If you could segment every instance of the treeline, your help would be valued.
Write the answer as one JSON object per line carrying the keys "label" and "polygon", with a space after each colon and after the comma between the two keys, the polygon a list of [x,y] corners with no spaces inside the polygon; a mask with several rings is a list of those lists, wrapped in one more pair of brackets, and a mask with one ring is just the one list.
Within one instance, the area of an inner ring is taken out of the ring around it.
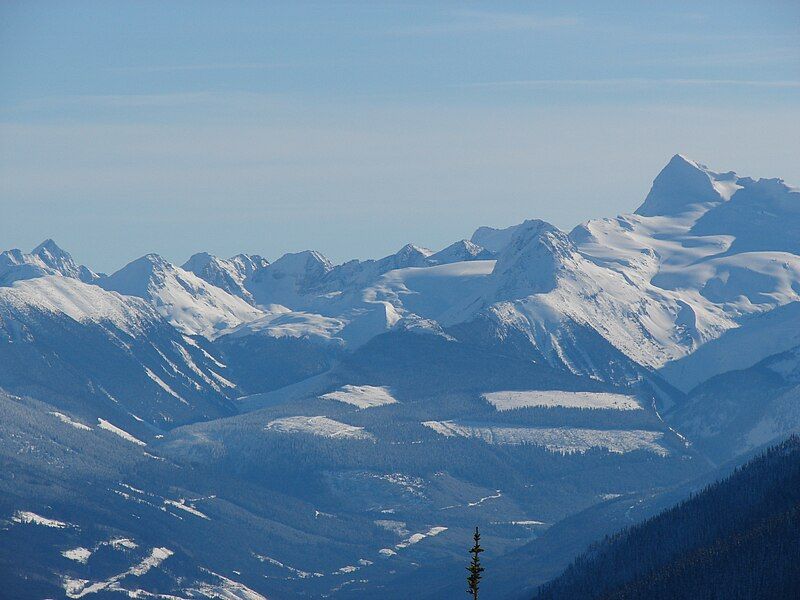
{"label": "treeline", "polygon": [[800,598],[800,443],[800,437],[795,435],[756,458],[724,480],[714,484],[676,506],[642,523],[605,539],[577,559],[562,575],[540,588],[535,600],[598,599],[644,599],[653,600],[681,598]]}

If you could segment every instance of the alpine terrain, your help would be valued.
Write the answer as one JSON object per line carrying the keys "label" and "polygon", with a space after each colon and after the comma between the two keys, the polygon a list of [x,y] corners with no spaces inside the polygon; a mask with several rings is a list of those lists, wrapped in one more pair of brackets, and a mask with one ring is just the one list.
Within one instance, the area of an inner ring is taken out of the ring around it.
{"label": "alpine terrain", "polygon": [[[537,218],[504,228],[484,227],[438,251],[410,244],[381,259],[334,264],[317,250],[305,250],[267,259],[245,253],[226,259],[199,251],[181,266],[149,253],[112,274],[95,273],[49,239],[28,253],[13,248],[0,254],[0,577],[7,597],[24,598],[438,598],[463,597],[465,556],[477,524],[487,570],[480,598],[530,597],[590,543],[676,503],[759,450],[800,430],[800,191],[777,179],[757,179],[716,171],[678,154],[658,174],[644,200],[633,213],[585,222],[567,232]],[[655,528],[690,522],[686,513],[729,491],[766,461],[796,460],[796,439],[704,495],[608,543],[542,592],[541,598],[565,598],[623,553],[652,549]],[[608,584],[608,590],[649,589],[639,572],[627,571]],[[685,567],[665,562],[655,566],[670,576]],[[757,497],[750,508],[757,515],[768,498]]]}

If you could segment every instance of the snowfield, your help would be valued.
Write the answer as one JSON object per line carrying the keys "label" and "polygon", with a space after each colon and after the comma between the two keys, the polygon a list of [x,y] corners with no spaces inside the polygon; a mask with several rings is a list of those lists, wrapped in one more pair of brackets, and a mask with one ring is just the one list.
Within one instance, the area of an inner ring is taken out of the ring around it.
{"label": "snowfield", "polygon": [[256,319],[238,326],[227,333],[232,337],[242,337],[250,335],[260,335],[276,338],[287,338],[308,339],[326,343],[342,343],[338,335],[346,324],[344,320],[301,311],[293,311],[281,305],[272,304],[264,308],[266,314]]}
{"label": "snowfield", "polygon": [[553,390],[554,391],[502,391],[485,393],[481,396],[499,411],[504,411],[532,407],[553,407],[599,409],[634,410],[643,409],[634,396],[610,393],[586,392],[569,392]]}
{"label": "snowfield", "polygon": [[72,525],[58,520],[47,518],[29,511],[16,511],[11,520],[16,523],[29,524],[33,524],[58,529],[64,529],[68,527],[72,527]]}
{"label": "snowfield", "polygon": [[68,550],[64,551],[63,550],[61,554],[66,558],[77,562],[82,564],[86,564],[91,556],[93,551],[83,547],[79,547]]}
{"label": "snowfield", "polygon": [[131,335],[141,333],[144,326],[150,321],[159,319],[154,309],[143,300],[135,298],[126,298],[116,293],[106,291],[94,285],[88,285],[76,279],[55,275],[14,282],[11,287],[0,287],[0,315],[13,315],[18,312],[27,315],[35,311],[41,311],[53,314],[62,314],[80,323],[91,323],[108,324]]}
{"label": "snowfield", "polygon": [[418,543],[427,538],[436,536],[447,530],[449,528],[442,526],[435,526],[422,533],[417,533],[413,534],[408,538],[402,542],[398,543],[395,547],[395,549],[400,550]]}
{"label": "snowfield", "polygon": [[67,424],[77,429],[91,432],[92,428],[82,423],[73,420],[65,414],[55,411],[51,411],[49,414],[53,415],[63,423]]}
{"label": "snowfield", "polygon": [[147,444],[120,428],[102,418],[98,418],[98,427],[115,434],[116,435],[127,441],[139,445],[144,446]]}
{"label": "snowfield", "polygon": [[346,424],[324,416],[294,416],[275,419],[267,424],[266,429],[272,431],[294,434],[302,433],[337,439],[375,440],[374,436],[370,433],[365,431],[363,427],[358,427]]}
{"label": "snowfield", "polygon": [[86,580],[65,577],[63,581],[63,587],[68,598],[75,599],[107,590],[119,591],[119,582],[131,575],[140,577],[154,568],[159,567],[162,562],[173,555],[173,550],[161,547],[157,547],[152,549],[149,555],[125,571],[107,579],[94,582]]}
{"label": "snowfield", "polygon": [[340,390],[324,394],[319,398],[327,400],[333,400],[349,404],[362,409],[381,406],[396,403],[397,401],[386,387],[363,385],[364,386],[344,385]]}
{"label": "snowfield", "polygon": [[604,448],[613,453],[623,453],[639,450],[646,450],[662,456],[668,455],[669,451],[658,442],[664,437],[662,432],[643,430],[600,430],[577,428],[554,428],[514,427],[495,425],[471,424],[462,424],[452,421],[425,421],[423,425],[446,437],[456,437],[475,438],[494,445],[511,445],[530,444],[543,447],[553,452],[568,453],[583,453],[593,448]]}

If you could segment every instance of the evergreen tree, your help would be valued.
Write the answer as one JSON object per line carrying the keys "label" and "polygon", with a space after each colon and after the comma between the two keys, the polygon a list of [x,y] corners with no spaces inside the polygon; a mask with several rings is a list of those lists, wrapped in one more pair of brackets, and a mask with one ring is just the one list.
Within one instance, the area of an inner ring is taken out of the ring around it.
{"label": "evergreen tree", "polygon": [[472,594],[473,600],[478,600],[479,587],[479,583],[482,578],[481,574],[484,570],[480,562],[480,553],[484,551],[480,544],[480,535],[478,527],[476,525],[474,536],[474,545],[469,551],[472,556],[470,564],[467,568],[470,574],[467,579],[469,588],[466,593]]}

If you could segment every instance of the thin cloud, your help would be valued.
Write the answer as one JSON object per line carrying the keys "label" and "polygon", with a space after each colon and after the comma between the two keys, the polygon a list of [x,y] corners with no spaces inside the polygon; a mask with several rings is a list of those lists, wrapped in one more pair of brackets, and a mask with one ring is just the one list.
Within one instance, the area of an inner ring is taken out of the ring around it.
{"label": "thin cloud", "polygon": [[147,65],[116,67],[105,69],[111,72],[122,72],[163,73],[185,71],[189,72],[194,71],[226,71],[249,70],[265,70],[287,68],[293,66],[287,63],[277,63],[256,62],[252,63],[224,63],[202,64],[170,65]]}
{"label": "thin cloud", "polygon": [[115,94],[52,96],[33,99],[21,102],[10,109],[18,111],[30,111],[64,109],[147,109],[154,108],[159,109],[182,108],[190,106],[222,106],[239,109],[246,107],[263,107],[275,102],[280,96],[276,94],[241,92],[206,92],[182,92],[155,94]]}
{"label": "thin cloud", "polygon": [[725,79],[691,79],[669,78],[607,78],[605,79],[534,79],[468,83],[458,87],[491,88],[545,88],[568,87],[645,86],[658,86],[662,85],[679,86],[733,86],[783,88],[800,88],[800,80],[747,80]]}
{"label": "thin cloud", "polygon": [[531,31],[536,30],[559,29],[576,26],[581,22],[575,17],[546,17],[523,13],[512,13],[466,10],[449,12],[446,19],[441,22],[417,25],[396,29],[391,32],[396,35],[417,36],[451,34],[463,34],[489,32]]}

